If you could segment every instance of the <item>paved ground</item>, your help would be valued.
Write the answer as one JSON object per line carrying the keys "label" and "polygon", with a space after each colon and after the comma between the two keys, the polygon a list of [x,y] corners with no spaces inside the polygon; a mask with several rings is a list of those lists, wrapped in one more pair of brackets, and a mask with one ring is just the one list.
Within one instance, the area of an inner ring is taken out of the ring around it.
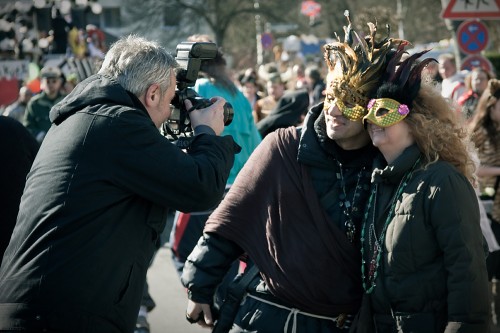
{"label": "paved ground", "polygon": [[195,324],[192,325],[185,320],[185,312],[187,301],[184,289],[181,284],[177,274],[170,260],[170,251],[165,245],[158,252],[153,263],[148,272],[148,282],[150,286],[150,292],[156,303],[156,308],[149,313],[149,320],[151,333],[208,333],[209,329],[204,329]]}
{"label": "paved ground", "polygon": [[184,288],[181,283],[170,257],[171,253],[167,243],[173,222],[173,213],[168,215],[167,224],[165,230],[161,237],[166,244],[157,252],[152,265],[148,271],[148,281],[151,295],[155,301],[156,307],[149,313],[148,318],[151,333],[209,333],[210,331],[201,327],[196,324],[191,324],[185,320],[185,314],[187,299]]}

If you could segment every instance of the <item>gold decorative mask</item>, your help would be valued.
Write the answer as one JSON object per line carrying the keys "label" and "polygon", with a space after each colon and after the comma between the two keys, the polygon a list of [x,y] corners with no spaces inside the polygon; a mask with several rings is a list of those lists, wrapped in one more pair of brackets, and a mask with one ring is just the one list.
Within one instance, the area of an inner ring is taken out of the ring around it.
{"label": "gold decorative mask", "polygon": [[402,104],[395,100],[388,98],[382,98],[378,99],[371,99],[367,105],[368,113],[367,115],[363,117],[363,122],[366,126],[367,121],[377,126],[382,127],[388,127],[393,125],[403,120],[408,114],[410,110],[406,104]]}
{"label": "gold decorative mask", "polygon": [[326,95],[324,102],[324,110],[328,110],[334,102],[341,112],[343,116],[352,121],[357,121],[362,120],[366,113],[367,112],[365,108],[359,105],[355,105],[354,107],[350,107],[346,106],[342,100],[331,95]]}

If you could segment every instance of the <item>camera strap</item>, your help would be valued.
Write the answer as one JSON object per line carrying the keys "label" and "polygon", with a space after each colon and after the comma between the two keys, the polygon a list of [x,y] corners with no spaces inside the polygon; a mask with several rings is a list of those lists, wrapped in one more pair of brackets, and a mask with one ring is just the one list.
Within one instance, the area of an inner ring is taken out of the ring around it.
{"label": "camera strap", "polygon": [[238,299],[238,305],[241,300],[242,299],[247,287],[254,278],[259,272],[258,267],[254,264],[252,264],[250,268],[245,272],[243,274],[240,280],[235,284],[229,287],[228,292],[228,294],[232,296],[234,298]]}
{"label": "camera strap", "polygon": [[229,285],[226,296],[220,309],[220,313],[219,318],[216,322],[212,333],[228,333],[232,326],[242,300],[248,286],[257,275],[259,272],[258,267],[253,263],[248,270],[244,272],[240,280],[230,285]]}

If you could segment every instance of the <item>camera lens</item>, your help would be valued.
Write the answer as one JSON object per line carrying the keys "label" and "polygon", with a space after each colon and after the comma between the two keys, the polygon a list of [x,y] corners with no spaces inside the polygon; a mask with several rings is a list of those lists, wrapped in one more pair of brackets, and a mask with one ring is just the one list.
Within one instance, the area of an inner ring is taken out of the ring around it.
{"label": "camera lens", "polygon": [[227,126],[232,122],[234,115],[234,111],[232,105],[228,102],[226,102],[223,109],[224,109],[224,125]]}

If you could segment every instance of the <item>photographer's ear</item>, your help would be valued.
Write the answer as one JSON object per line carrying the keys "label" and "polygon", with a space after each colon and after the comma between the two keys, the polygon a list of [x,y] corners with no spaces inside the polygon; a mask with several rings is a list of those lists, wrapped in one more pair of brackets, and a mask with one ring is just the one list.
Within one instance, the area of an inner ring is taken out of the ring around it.
{"label": "photographer's ear", "polygon": [[161,100],[161,89],[159,85],[155,83],[152,83],[147,89],[144,96],[144,102],[146,107],[154,107],[158,106]]}

